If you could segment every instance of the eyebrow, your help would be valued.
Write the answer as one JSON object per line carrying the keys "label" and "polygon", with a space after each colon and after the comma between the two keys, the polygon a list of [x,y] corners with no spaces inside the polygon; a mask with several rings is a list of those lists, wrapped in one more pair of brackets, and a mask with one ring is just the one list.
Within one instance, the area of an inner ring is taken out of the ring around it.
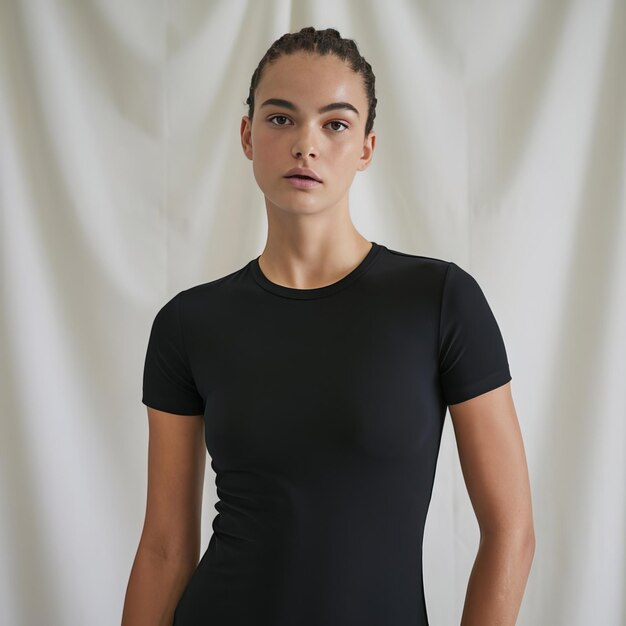
{"label": "eyebrow", "polygon": [[[359,117],[359,111],[351,104],[347,102],[335,102],[323,106],[317,110],[319,114],[321,114],[338,109],[349,110],[355,113]],[[278,98],[270,98],[262,103],[260,108],[261,108],[267,105],[273,105],[289,109],[297,112],[299,109],[295,104],[287,100]]]}

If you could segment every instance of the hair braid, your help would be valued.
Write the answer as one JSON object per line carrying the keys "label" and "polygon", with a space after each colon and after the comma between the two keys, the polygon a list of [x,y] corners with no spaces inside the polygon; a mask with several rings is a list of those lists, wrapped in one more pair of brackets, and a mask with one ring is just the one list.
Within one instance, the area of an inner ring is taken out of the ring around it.
{"label": "hair braid", "polygon": [[371,66],[359,52],[356,42],[352,39],[342,38],[340,34],[336,29],[330,28],[318,30],[313,27],[305,27],[297,32],[284,34],[272,43],[259,63],[252,76],[248,97],[245,102],[248,106],[248,116],[252,121],[255,107],[254,93],[259,84],[264,67],[282,56],[302,51],[324,55],[332,54],[339,59],[348,63],[353,71],[361,74],[368,104],[368,114],[365,129],[365,138],[372,129],[376,114],[375,77]]}

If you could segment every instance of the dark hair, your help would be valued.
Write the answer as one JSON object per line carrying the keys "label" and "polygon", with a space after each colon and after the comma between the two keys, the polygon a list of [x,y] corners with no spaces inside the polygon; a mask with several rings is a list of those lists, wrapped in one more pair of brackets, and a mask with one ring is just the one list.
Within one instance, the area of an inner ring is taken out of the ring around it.
{"label": "dark hair", "polygon": [[282,56],[302,51],[324,55],[331,54],[343,61],[347,61],[353,71],[361,74],[368,102],[368,114],[365,129],[365,138],[372,129],[376,114],[375,77],[370,64],[362,57],[354,40],[341,37],[340,33],[332,28],[317,30],[313,27],[306,27],[297,32],[284,34],[271,45],[259,63],[253,74],[249,91],[249,96],[245,102],[248,106],[248,117],[252,120],[255,106],[254,93],[261,79],[263,68],[268,64]]}

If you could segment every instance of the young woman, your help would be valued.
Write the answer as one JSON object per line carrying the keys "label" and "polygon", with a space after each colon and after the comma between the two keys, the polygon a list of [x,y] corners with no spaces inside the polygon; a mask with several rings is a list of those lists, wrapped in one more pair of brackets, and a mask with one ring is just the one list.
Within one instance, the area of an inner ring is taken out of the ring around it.
{"label": "young woman", "polygon": [[[450,410],[463,473],[482,534],[468,586],[462,625],[514,625],[535,550],[529,483],[523,444],[510,389],[511,377],[504,343],[492,311],[475,279],[454,262],[392,250],[361,235],[350,220],[348,194],[355,174],[370,166],[375,144],[375,76],[352,40],[342,39],[336,30],[307,28],[281,37],[271,46],[253,74],[240,140],[265,198],[269,232],[263,253],[230,275],[181,291],[162,307],[154,319],[146,354],[142,402],[147,405],[149,424],[148,489],[145,523],[127,590],[122,626],[423,626],[428,624],[422,575],[422,540],[446,410]],[[210,542],[199,563],[202,492],[207,449],[215,473],[218,499]]]}

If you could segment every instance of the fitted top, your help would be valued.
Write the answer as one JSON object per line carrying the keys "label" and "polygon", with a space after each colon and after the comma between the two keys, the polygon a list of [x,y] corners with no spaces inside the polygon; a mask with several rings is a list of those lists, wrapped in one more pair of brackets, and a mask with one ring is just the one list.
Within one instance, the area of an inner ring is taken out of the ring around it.
{"label": "fitted top", "polygon": [[453,262],[395,251],[373,241],[371,249],[355,269],[333,284],[311,289],[297,289],[273,283],[262,273],[257,257],[232,274],[180,291],[160,308],[151,327],[143,374],[143,404],[184,418],[189,415],[203,415],[205,441],[215,475],[217,497],[210,541],[176,606],[173,626],[428,626],[422,574],[422,542],[447,406],[467,400],[507,383],[512,379],[501,332],[483,291],[472,275]]}

